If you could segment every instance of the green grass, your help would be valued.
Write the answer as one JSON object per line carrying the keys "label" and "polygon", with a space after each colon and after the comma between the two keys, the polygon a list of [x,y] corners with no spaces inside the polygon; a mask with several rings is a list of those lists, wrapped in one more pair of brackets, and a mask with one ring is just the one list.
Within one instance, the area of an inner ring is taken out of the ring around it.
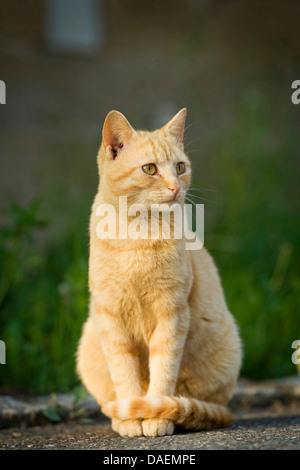
{"label": "green grass", "polygon": [[[299,149],[298,136],[294,128],[291,113],[281,122],[280,139],[276,133],[272,112],[264,101],[257,109],[242,102],[237,106],[235,123],[227,134],[219,139],[215,149],[218,156],[218,175],[222,196],[215,225],[209,228],[206,237],[207,245],[211,250],[219,266],[229,307],[235,316],[239,325],[244,345],[244,357],[243,374],[258,379],[296,373],[296,368],[291,360],[291,343],[300,337],[300,297],[299,248],[300,244],[299,203],[297,165],[297,153]],[[230,239],[228,247],[219,246],[213,239]]]}
{"label": "green grass", "polygon": [[68,230],[61,239],[44,247],[39,245],[39,232],[49,230],[49,226],[40,220],[37,203],[25,209],[15,205],[10,206],[7,215],[7,224],[1,232],[1,245],[0,258],[2,275],[1,280],[1,318],[0,325],[1,337],[6,343],[7,364],[1,370],[1,385],[20,387],[32,392],[41,393],[58,390],[65,391],[75,386],[78,382],[75,372],[75,352],[82,325],[87,313],[88,292],[87,287],[87,270],[88,256],[86,227],[79,236],[77,230]]}
{"label": "green grass", "polygon": [[[215,214],[206,227],[205,242],[215,259],[220,271],[229,307],[238,322],[244,346],[243,375],[254,378],[270,378],[296,373],[296,368],[291,359],[291,343],[300,337],[300,275],[298,267],[300,239],[296,162],[299,149],[298,138],[291,116],[282,109],[278,109],[279,121],[265,99],[253,106],[253,100],[240,100],[234,111],[234,119],[229,129],[214,142],[214,181],[210,182],[219,190],[214,197],[218,199],[216,206],[206,203],[206,214]],[[87,225],[91,201],[90,194],[85,198],[80,194],[81,208],[74,218],[74,212],[61,218],[62,209],[58,204],[56,212],[65,225],[53,238],[52,219],[43,221],[44,208],[34,204],[24,209],[14,204],[7,209],[4,224],[0,233],[0,261],[1,273],[0,296],[0,338],[5,341],[7,348],[7,364],[1,367],[1,385],[9,387],[21,387],[31,392],[40,393],[71,390],[78,382],[75,371],[75,351],[88,306],[87,272],[88,268],[88,248]],[[203,181],[198,177],[200,188]]]}

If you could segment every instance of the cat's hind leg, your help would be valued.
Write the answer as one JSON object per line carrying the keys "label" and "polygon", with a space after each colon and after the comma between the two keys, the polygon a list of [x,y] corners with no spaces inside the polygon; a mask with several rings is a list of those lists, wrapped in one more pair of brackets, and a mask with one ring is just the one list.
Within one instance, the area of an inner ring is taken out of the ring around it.
{"label": "cat's hind leg", "polygon": [[100,406],[109,401],[116,399],[116,395],[110,375],[104,353],[101,346],[100,341],[95,331],[94,321],[90,316],[84,325],[82,334],[77,351],[77,372],[89,393],[94,396],[94,397]]}
{"label": "cat's hind leg", "polygon": [[[97,335],[92,317],[89,317],[84,326],[77,353],[77,371],[82,381],[89,393],[91,393],[101,407],[108,402],[116,400],[116,393],[113,385],[104,353],[101,346],[100,341]],[[112,419],[112,429],[124,437],[130,437],[141,436],[143,433],[141,421],[136,419],[123,421],[116,419]]]}

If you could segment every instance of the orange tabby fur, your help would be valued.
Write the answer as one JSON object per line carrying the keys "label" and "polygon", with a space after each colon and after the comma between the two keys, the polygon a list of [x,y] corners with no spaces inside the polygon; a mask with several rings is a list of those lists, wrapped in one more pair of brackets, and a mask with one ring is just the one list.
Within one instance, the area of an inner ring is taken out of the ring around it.
{"label": "orange tabby fur", "polygon": [[[77,370],[86,388],[96,399],[105,414],[112,418],[112,428],[123,436],[152,436],[172,434],[176,423],[188,429],[210,429],[229,425],[233,418],[226,406],[232,395],[240,369],[241,349],[237,326],[227,308],[217,270],[211,257],[206,250],[186,251],[184,240],[130,240],[112,239],[100,240],[95,232],[99,218],[95,213],[99,204],[110,203],[118,210],[118,196],[127,196],[128,204],[143,203],[149,208],[152,203],[183,203],[190,181],[190,162],[183,149],[183,137],[186,113],[184,108],[163,128],[154,132],[135,131],[122,114],[115,111],[109,113],[104,123],[102,144],[98,156],[100,179],[98,191],[93,205],[90,224],[90,253],[89,266],[90,310],[79,345],[77,357]],[[152,177],[143,172],[142,166],[153,162],[160,171]],[[185,162],[186,172],[177,176],[175,167],[178,162]],[[175,197],[179,184],[180,190]]]}

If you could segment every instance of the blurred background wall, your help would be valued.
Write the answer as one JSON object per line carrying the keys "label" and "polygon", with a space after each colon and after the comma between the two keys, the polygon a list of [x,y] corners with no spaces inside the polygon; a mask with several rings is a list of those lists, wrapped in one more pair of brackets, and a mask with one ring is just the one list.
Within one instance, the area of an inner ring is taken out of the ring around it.
{"label": "blurred background wall", "polygon": [[133,0],[51,0],[2,0],[0,4],[0,79],[6,83],[6,105],[0,105],[1,210],[0,255],[1,278],[0,289],[0,337],[7,345],[7,364],[0,369],[0,381],[3,387],[15,387],[42,393],[54,390],[67,390],[78,384],[74,369],[74,354],[87,309],[88,217],[98,180],[96,160],[104,118],[109,110],[116,109],[124,113],[134,127],[152,129],[162,125],[184,105],[189,109],[185,145],[193,165],[194,201],[205,204],[205,243],[215,258],[220,270],[228,303],[239,324],[244,344],[243,375],[254,378],[277,377],[297,372],[291,360],[291,343],[300,336],[299,293],[299,141],[300,107],[291,103],[292,82],[300,78],[300,4],[295,0],[171,0],[144,2]]}

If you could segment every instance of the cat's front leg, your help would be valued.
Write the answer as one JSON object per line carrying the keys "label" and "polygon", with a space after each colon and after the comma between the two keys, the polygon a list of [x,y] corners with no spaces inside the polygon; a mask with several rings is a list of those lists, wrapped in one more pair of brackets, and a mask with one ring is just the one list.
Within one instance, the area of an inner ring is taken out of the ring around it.
{"label": "cat's front leg", "polygon": [[[105,355],[109,370],[118,401],[130,398],[142,396],[143,394],[140,382],[139,361],[138,352],[134,346],[133,342],[116,313],[110,311],[104,307],[95,307],[94,317],[102,347]],[[122,436],[126,436],[131,437],[143,435],[141,421],[135,419],[123,421],[115,420],[112,424],[113,430],[117,431]]]}
{"label": "cat's front leg", "polygon": [[[173,396],[174,394],[185,343],[189,327],[190,313],[189,307],[185,306],[180,312],[174,312],[168,313],[163,310],[158,320],[157,325],[150,339],[149,346],[149,357],[150,379],[149,387],[146,396],[155,398],[163,396]],[[167,419],[156,419],[152,418],[143,420],[142,424],[143,428],[143,434],[147,436],[159,436],[167,434],[172,434],[174,430],[174,423]]]}

